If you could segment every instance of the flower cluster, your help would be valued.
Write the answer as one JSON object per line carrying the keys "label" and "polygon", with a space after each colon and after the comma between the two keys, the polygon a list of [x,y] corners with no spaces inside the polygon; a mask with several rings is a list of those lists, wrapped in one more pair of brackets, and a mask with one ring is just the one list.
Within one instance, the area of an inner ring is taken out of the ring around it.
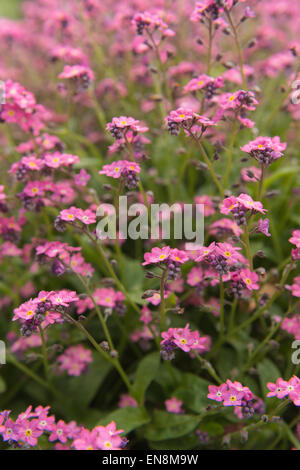
{"label": "flower cluster", "polygon": [[268,382],[267,386],[270,391],[267,395],[269,397],[276,397],[280,399],[287,397],[297,406],[300,406],[300,379],[295,375],[288,380],[290,381],[286,381],[281,378],[277,379],[276,383]]}
{"label": "flower cluster", "polygon": [[50,406],[38,406],[33,410],[30,405],[24,412],[20,413],[14,421],[10,416],[10,411],[2,411],[0,414],[0,433],[4,441],[10,443],[12,447],[22,449],[38,447],[40,436],[46,436],[50,444],[55,443],[55,450],[71,450],[72,447],[76,450],[119,450],[125,447],[127,443],[127,439],[119,435],[123,433],[123,430],[117,430],[114,420],[106,426],[97,426],[90,431],[82,426],[77,425],[74,421],[66,423],[62,420],[56,421],[55,415],[49,415]]}
{"label": "flower cluster", "polygon": [[276,136],[272,138],[268,137],[259,137],[254,140],[249,142],[241,148],[242,151],[249,154],[252,157],[260,164],[266,166],[270,165],[274,161],[281,157],[283,155],[282,151],[286,150],[287,144],[285,143],[280,143],[280,137]]}
{"label": "flower cluster", "polygon": [[183,328],[170,328],[166,331],[162,333],[161,350],[161,355],[164,360],[170,360],[174,359],[175,355],[174,351],[177,347],[185,352],[193,352],[200,354],[209,350],[210,346],[210,341],[209,337],[200,337],[199,331],[191,331],[188,324]]}
{"label": "flower cluster", "polygon": [[200,115],[196,113],[191,109],[185,108],[179,108],[171,112],[166,118],[166,122],[169,132],[173,135],[179,135],[180,129],[184,129],[187,133],[193,133],[200,129],[202,134],[209,126],[215,126],[216,124],[214,121],[205,116]]}
{"label": "flower cluster", "polygon": [[247,194],[242,193],[238,197],[232,196],[224,199],[221,206],[220,211],[223,214],[227,215],[231,213],[233,214],[235,220],[238,225],[246,225],[246,215],[250,210],[251,214],[260,213],[265,214],[266,210],[260,201],[255,201]]}
{"label": "flower cluster", "polygon": [[59,364],[59,371],[67,371],[68,375],[73,376],[78,376],[85,372],[89,363],[93,362],[91,351],[92,350],[84,348],[82,345],[72,346],[66,349],[64,353],[58,356],[57,361]]}
{"label": "flower cluster", "polygon": [[14,309],[13,321],[19,320],[22,324],[21,331],[22,335],[27,336],[31,335],[39,326],[44,329],[51,324],[63,322],[62,312],[63,314],[74,302],[80,300],[75,291],[72,291],[65,289],[57,291],[41,291],[36,298],[27,301],[23,303],[18,307]]}

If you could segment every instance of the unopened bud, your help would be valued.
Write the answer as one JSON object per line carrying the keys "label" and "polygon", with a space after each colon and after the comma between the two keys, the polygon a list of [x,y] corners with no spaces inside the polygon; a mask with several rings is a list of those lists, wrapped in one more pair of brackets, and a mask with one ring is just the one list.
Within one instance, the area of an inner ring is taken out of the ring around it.
{"label": "unopened bud", "polygon": [[241,442],[244,443],[248,441],[248,431],[246,430],[242,430],[241,433]]}
{"label": "unopened bud", "polygon": [[141,298],[144,299],[146,299],[151,297],[157,292],[154,290],[149,290],[145,291]]}
{"label": "unopened bud", "polygon": [[101,349],[106,352],[110,350],[110,349],[109,345],[107,341],[102,341],[100,344]]}
{"label": "unopened bud", "polygon": [[111,358],[118,358],[119,354],[118,355],[118,351],[114,350],[113,349],[110,353]]}

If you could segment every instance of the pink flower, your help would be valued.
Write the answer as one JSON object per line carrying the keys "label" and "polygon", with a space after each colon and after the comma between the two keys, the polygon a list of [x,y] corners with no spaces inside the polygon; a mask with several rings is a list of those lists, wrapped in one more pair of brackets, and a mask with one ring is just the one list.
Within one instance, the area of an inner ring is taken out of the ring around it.
{"label": "pink flower", "polygon": [[259,219],[258,225],[256,229],[257,232],[260,232],[264,234],[269,237],[272,235],[269,232],[269,220],[267,219]]}
{"label": "pink flower", "polygon": [[138,174],[140,173],[141,169],[139,164],[135,162],[131,162],[126,160],[119,160],[108,165],[104,165],[101,171],[99,171],[99,174],[104,174],[107,176],[115,178],[119,178],[124,175],[128,174],[128,172],[132,172]]}
{"label": "pink flower", "polygon": [[248,269],[241,269],[239,273],[242,280],[247,289],[251,291],[252,290],[258,290],[259,288],[258,279],[259,281],[258,275],[254,272],[253,272]]}
{"label": "pink flower", "polygon": [[211,98],[218,88],[220,88],[224,86],[224,82],[222,77],[215,77],[217,78],[210,77],[204,74],[201,75],[193,79],[188,82],[188,83],[184,88],[185,93],[186,92],[191,92],[196,91],[201,89],[205,89],[205,95],[207,98]]}
{"label": "pink flower", "polygon": [[[235,383],[228,379],[227,381],[219,386],[209,386],[209,391],[208,398],[215,400],[219,402],[223,401],[223,406],[233,406],[238,407],[243,406],[249,402],[249,406],[252,406],[252,401],[255,397],[249,388],[244,386],[239,382],[235,381]],[[243,418],[243,412],[241,416]]]}
{"label": "pink flower", "polygon": [[137,120],[131,117],[122,116],[118,117],[113,117],[112,122],[107,124],[106,129],[112,134],[115,139],[120,139],[126,136],[128,131],[132,131],[135,134],[140,133],[144,133],[148,131],[148,127],[144,126]]}
{"label": "pink flower", "polygon": [[241,204],[243,208],[264,214],[267,210],[263,208],[263,206],[261,202],[257,201],[253,201],[253,200],[250,195],[244,194],[240,194],[237,198],[237,202]]}
{"label": "pink flower", "polygon": [[140,318],[140,319],[145,325],[149,324],[152,320],[152,315],[151,311],[147,306],[143,306],[143,308],[141,310],[142,314]]}
{"label": "pink flower", "polygon": [[197,126],[202,133],[208,126],[214,126],[217,124],[208,118],[209,117],[199,115],[189,108],[181,108],[171,111],[169,115],[165,118],[168,128],[169,132],[173,135],[179,135],[181,127],[189,132],[192,130],[198,131]]}
{"label": "pink flower", "polygon": [[297,387],[291,392],[290,392],[289,396],[290,398],[293,402],[295,406],[300,406],[300,383],[298,383]]}
{"label": "pink flower", "polygon": [[138,404],[136,400],[128,394],[122,394],[120,397],[119,404],[117,405],[121,408],[126,407],[138,407]]}
{"label": "pink flower", "polygon": [[206,195],[202,195],[204,196],[196,196],[194,199],[195,204],[199,204],[199,205],[203,204],[204,206],[204,216],[207,217],[214,214],[215,212],[213,201],[211,197]]}
{"label": "pink flower", "polygon": [[86,186],[91,177],[84,169],[81,169],[79,173],[75,175],[74,180],[75,184],[81,186]]}
{"label": "pink flower", "polygon": [[187,278],[187,284],[191,286],[195,286],[199,285],[202,280],[203,282],[204,276],[203,269],[200,267],[193,267],[189,272]]}
{"label": "pink flower", "polygon": [[66,443],[68,438],[68,427],[66,423],[62,420],[59,420],[57,424],[52,427],[51,433],[49,437],[49,441],[52,442],[58,440],[62,443]]}
{"label": "pink flower", "polygon": [[243,181],[248,182],[256,182],[260,180],[261,176],[261,169],[253,166],[250,167],[241,169],[241,176]]}
{"label": "pink flower", "polygon": [[152,248],[151,252],[149,253],[145,253],[144,256],[145,261],[141,264],[144,266],[149,264],[153,264],[158,263],[165,261],[169,258],[171,250],[171,248],[167,246],[167,247],[160,248],[156,247]]}
{"label": "pink flower", "polygon": [[271,391],[266,395],[269,397],[276,397],[281,399],[282,398],[288,395],[288,393],[287,389],[288,383],[281,378],[278,378],[275,384],[270,382],[267,383],[267,388]]}
{"label": "pink flower", "polygon": [[165,332],[162,333],[163,340],[161,342],[162,348],[167,345],[171,342],[176,346],[181,349],[185,352],[189,352],[193,350],[198,350],[202,352],[207,350],[207,339],[200,338],[198,331],[192,332],[189,328],[189,323],[183,328],[170,328]]}
{"label": "pink flower", "polygon": [[292,236],[293,237],[289,238],[289,242],[293,244],[298,248],[300,248],[300,230],[295,230],[292,232]]}
{"label": "pink flower", "polygon": [[38,429],[38,420],[34,420],[30,421],[26,419],[19,421],[20,425],[19,429],[18,430],[18,439],[22,440],[22,441],[31,446],[33,446],[37,445],[37,438],[43,434],[43,430]]}
{"label": "pink flower", "polygon": [[225,398],[225,391],[226,393],[228,389],[227,384],[221,384],[220,386],[210,385],[208,386],[209,392],[207,396],[210,399],[215,400],[219,402],[223,401]]}
{"label": "pink flower", "polygon": [[62,355],[58,356],[57,360],[59,364],[59,368],[63,371],[66,370],[70,376],[77,376],[81,375],[85,370],[86,372],[87,365],[93,361],[91,351],[85,348],[81,344],[76,346],[72,346],[67,349]]}
{"label": "pink flower", "polygon": [[132,22],[136,27],[138,35],[143,35],[144,31],[146,31],[151,34],[159,30],[162,36],[163,37],[170,37],[175,35],[175,32],[171,29],[167,25],[158,14],[154,14],[147,11],[142,12],[144,13],[136,13],[133,18]]}
{"label": "pink flower", "polygon": [[20,425],[14,422],[12,419],[8,418],[5,422],[4,425],[1,430],[3,441],[14,440],[12,441],[17,441],[19,437],[19,433]]}
{"label": "pink flower", "polygon": [[279,158],[283,155],[282,151],[286,149],[287,145],[286,143],[280,143],[280,137],[276,136],[272,138],[268,137],[260,137],[250,142],[241,148],[241,150],[247,153],[258,161],[262,165],[269,165],[275,160]]}
{"label": "pink flower", "polygon": [[236,388],[232,388],[230,387],[228,391],[224,393],[224,398],[223,405],[226,406],[239,406],[242,404],[242,400],[244,396],[244,393],[241,391],[237,391]]}
{"label": "pink flower", "polygon": [[31,300],[28,301],[22,304],[18,307],[14,309],[14,315],[12,320],[14,321],[18,319],[25,320],[29,320],[35,316],[36,311],[37,303],[31,299]]}
{"label": "pink flower", "polygon": [[72,80],[76,84],[79,89],[78,91],[82,91],[87,88],[94,79],[94,74],[92,70],[88,67],[83,65],[65,65],[63,71],[59,74],[58,78],[63,79]]}
{"label": "pink flower", "polygon": [[165,400],[165,404],[166,408],[169,413],[173,413],[177,414],[185,412],[182,409],[183,402],[175,397],[172,397],[172,398]]}
{"label": "pink flower", "polygon": [[103,426],[97,426],[95,429],[97,433],[97,445],[99,449],[106,450],[119,450],[123,441],[119,435],[124,431],[122,430],[116,430],[116,425],[114,421],[113,421],[105,427]]}

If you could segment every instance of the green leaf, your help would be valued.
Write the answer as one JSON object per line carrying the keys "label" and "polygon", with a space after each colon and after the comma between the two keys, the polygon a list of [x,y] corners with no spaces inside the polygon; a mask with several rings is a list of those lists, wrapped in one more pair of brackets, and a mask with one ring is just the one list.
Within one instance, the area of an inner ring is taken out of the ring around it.
{"label": "green leaf", "polygon": [[158,450],[189,450],[193,449],[199,445],[199,440],[195,433],[191,433],[190,435],[186,435],[183,440],[182,438],[160,441],[150,441],[149,445],[151,449]]}
{"label": "green leaf", "polygon": [[145,424],[149,423],[150,419],[140,408],[130,407],[125,407],[114,411],[98,422],[98,425],[101,425],[105,426],[111,422],[111,421],[115,421],[118,429],[123,429],[125,434],[127,434],[133,430]]}
{"label": "green leaf", "polygon": [[206,422],[201,422],[199,426],[199,429],[203,432],[207,432],[211,437],[224,435],[223,434],[224,432],[224,428],[220,423],[208,421]]}
{"label": "green leaf", "polygon": [[269,382],[276,382],[276,381],[280,376],[281,378],[281,374],[279,370],[275,364],[271,361],[269,359],[265,358],[264,360],[259,363],[257,367],[258,369],[260,382],[262,391],[264,396],[269,391],[266,385],[268,381]]}
{"label": "green leaf", "polygon": [[124,284],[126,288],[129,292],[133,294],[137,292],[143,292],[144,274],[144,270],[141,265],[140,261],[125,257],[124,259],[125,271],[126,275],[124,280]]}
{"label": "green leaf", "polygon": [[148,387],[157,374],[160,362],[160,356],[158,352],[155,352],[148,355],[141,360],[137,369],[135,380],[133,386],[135,398],[140,402],[142,402],[146,391]]}
{"label": "green leaf", "polygon": [[193,374],[189,373],[183,374],[182,384],[175,390],[174,395],[179,399],[183,401],[184,407],[189,409],[195,412],[200,413],[204,410],[207,405],[211,404],[211,401],[207,398],[209,382]]}
{"label": "green leaf", "polygon": [[176,388],[180,385],[183,379],[183,374],[170,363],[166,361],[161,363],[157,374],[155,380],[162,388],[166,395],[171,395]]}
{"label": "green leaf", "polygon": [[154,413],[152,422],[145,428],[145,436],[148,440],[155,441],[159,441],[178,438],[185,435],[194,430],[197,425],[201,419],[201,417],[195,415],[181,414],[173,414],[166,411],[159,410]]}
{"label": "green leaf", "polygon": [[7,389],[6,384],[3,378],[0,375],[0,393],[4,393],[6,390]]}
{"label": "green leaf", "polygon": [[105,379],[108,373],[111,369],[112,365],[103,359],[98,353],[94,352],[93,355],[93,361],[89,366],[88,372],[78,377],[59,377],[56,381],[58,390],[63,391],[64,395],[71,398],[74,409],[81,410],[86,408],[94,398],[101,384]]}
{"label": "green leaf", "polygon": [[286,166],[288,167],[283,167],[281,168],[277,171],[273,173],[269,177],[265,179],[264,184],[265,189],[266,189],[275,182],[279,179],[285,176],[291,175],[295,175],[299,174],[300,167],[295,167],[297,166],[292,167]]}

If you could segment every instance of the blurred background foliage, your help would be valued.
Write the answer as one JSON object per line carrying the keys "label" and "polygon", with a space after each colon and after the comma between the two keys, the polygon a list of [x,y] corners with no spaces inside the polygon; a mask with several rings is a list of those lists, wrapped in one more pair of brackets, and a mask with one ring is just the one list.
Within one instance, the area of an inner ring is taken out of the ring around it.
{"label": "blurred background foliage", "polygon": [[17,18],[21,16],[21,10],[20,8],[21,0],[0,0],[0,17],[15,18]]}

